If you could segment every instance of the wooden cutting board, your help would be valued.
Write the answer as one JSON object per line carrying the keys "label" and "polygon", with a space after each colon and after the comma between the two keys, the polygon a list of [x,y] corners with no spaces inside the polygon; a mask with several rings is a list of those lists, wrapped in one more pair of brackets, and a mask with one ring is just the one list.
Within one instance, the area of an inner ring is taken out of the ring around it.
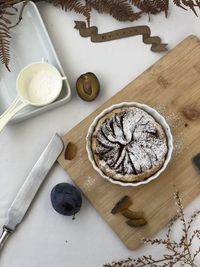
{"label": "wooden cutting board", "polygon": [[[72,160],[65,160],[63,153],[59,159],[59,163],[67,172],[83,192],[92,204],[129,249],[133,250],[138,248],[142,243],[141,239],[144,237],[149,237],[153,235],[166,225],[175,214],[176,210],[174,203],[173,193],[177,189],[181,194],[184,206],[191,202],[200,192],[200,175],[198,174],[191,161],[194,155],[200,152],[200,44],[200,40],[194,36],[190,36],[136,79],[128,85],[80,123],[64,136],[64,143],[72,142],[77,145],[78,151],[76,157]],[[144,103],[157,108],[166,118],[171,127],[174,140],[174,150],[173,157],[169,165],[163,174],[157,179],[145,185],[137,187],[123,187],[112,184],[104,179],[93,169],[91,164],[88,159],[85,146],[86,144],[85,138],[89,127],[95,117],[104,109],[113,104],[119,103],[125,101],[132,101]],[[133,201],[132,210],[144,210],[148,222],[147,226],[138,229],[132,228],[125,223],[125,218],[121,215],[112,215],[110,211],[118,200],[125,195],[129,195]]]}

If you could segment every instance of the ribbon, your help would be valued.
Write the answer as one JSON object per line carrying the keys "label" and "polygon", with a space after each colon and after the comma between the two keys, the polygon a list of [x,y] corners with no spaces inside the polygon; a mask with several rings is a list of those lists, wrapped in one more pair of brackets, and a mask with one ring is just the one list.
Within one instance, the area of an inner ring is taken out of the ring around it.
{"label": "ribbon", "polygon": [[142,35],[144,44],[151,44],[151,50],[154,52],[160,52],[167,51],[167,44],[162,43],[161,38],[157,36],[151,36],[151,31],[149,27],[145,25],[146,26],[137,26],[124,28],[104,33],[98,34],[98,28],[95,26],[90,27],[86,27],[86,23],[83,21],[75,21],[75,26],[74,28],[79,30],[79,34],[83,37],[91,37],[91,41],[94,42],[103,42],[115,40],[119,39],[133,36]]}

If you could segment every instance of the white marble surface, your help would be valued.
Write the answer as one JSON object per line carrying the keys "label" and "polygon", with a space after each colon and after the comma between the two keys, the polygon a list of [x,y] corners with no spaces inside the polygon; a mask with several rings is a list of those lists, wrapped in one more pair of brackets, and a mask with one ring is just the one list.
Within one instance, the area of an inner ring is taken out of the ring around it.
{"label": "white marble surface", "polygon": [[[4,223],[6,212],[15,195],[22,184],[27,174],[48,142],[52,135],[56,132],[64,134],[108,99],[160,58],[162,54],[151,53],[149,46],[143,44],[139,36],[107,43],[95,44],[86,39],[80,37],[77,31],[73,28],[75,19],[80,20],[80,16],[72,12],[68,14],[49,4],[42,3],[38,6],[62,64],[69,78],[73,93],[72,101],[61,107],[39,116],[16,125],[7,126],[0,136],[0,225]],[[51,206],[49,195],[53,186],[62,181],[71,181],[69,176],[57,165],[52,171],[41,190],[30,211],[23,223],[9,241],[1,254],[0,267],[67,267],[78,267],[82,266],[93,267],[101,266],[107,262],[128,257],[136,257],[144,253],[150,254],[154,249],[146,246],[134,252],[128,250],[85,198],[82,208],[75,221],[55,213]],[[149,24],[148,18],[143,18],[135,24],[137,25],[145,23],[150,25],[154,35],[161,35],[163,42],[169,42],[169,48],[172,48],[189,34],[195,34],[200,37],[200,18],[195,17],[192,13],[173,7],[169,13],[169,19],[165,19],[163,14],[153,18]],[[101,93],[97,100],[90,103],[84,102],[77,97],[74,86],[78,76],[90,70],[98,75],[101,83]],[[132,25],[131,23],[120,23],[108,16],[94,13],[92,17],[92,23],[99,26],[100,31],[104,31]],[[192,212],[199,205],[200,197],[187,208],[188,213]],[[162,251],[159,247],[156,251],[158,256]],[[164,235],[164,229],[158,236]]]}

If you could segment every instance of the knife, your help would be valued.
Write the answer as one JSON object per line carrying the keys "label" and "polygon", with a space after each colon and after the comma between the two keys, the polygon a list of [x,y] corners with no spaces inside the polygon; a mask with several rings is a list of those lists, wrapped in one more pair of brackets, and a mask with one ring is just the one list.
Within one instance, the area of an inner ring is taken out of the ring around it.
{"label": "knife", "polygon": [[6,241],[11,234],[15,231],[17,227],[22,221],[37,192],[48,173],[62,151],[64,146],[61,137],[56,133],[51,140],[30,172],[24,183],[19,191],[16,196],[13,202],[8,210],[7,217],[7,222],[3,227],[3,231],[0,237],[0,250],[2,249]]}

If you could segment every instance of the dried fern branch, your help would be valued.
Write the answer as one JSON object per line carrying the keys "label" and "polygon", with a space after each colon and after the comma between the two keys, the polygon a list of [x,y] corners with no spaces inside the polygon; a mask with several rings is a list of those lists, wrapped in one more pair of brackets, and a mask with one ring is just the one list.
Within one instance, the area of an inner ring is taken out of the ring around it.
{"label": "dried fern branch", "polygon": [[[129,259],[122,261],[104,265],[104,267],[150,267],[148,266],[157,267],[174,267],[172,266],[196,267],[200,266],[196,261],[200,253],[200,247],[195,250],[194,252],[192,251],[193,245],[194,240],[200,241],[200,230],[196,229],[192,230],[191,228],[193,223],[200,215],[200,211],[197,211],[192,214],[191,218],[187,221],[184,214],[182,202],[180,196],[177,191],[175,194],[175,200],[177,207],[177,214],[171,221],[168,225],[168,229],[166,234],[166,238],[162,239],[144,239],[144,242],[149,244],[158,246],[163,245],[167,248],[167,252],[159,259],[152,258],[154,257],[150,255],[145,255],[136,259]],[[173,240],[172,235],[172,231],[174,223],[178,220],[182,228],[181,227],[182,232],[178,242]]]}
{"label": "dried fern branch", "polygon": [[21,10],[18,22],[14,25],[12,25],[10,18],[12,16],[16,15],[18,10],[15,8],[15,4],[22,2],[22,1],[18,0],[12,0],[4,1],[6,0],[1,0],[0,3],[0,58],[1,62],[5,65],[8,70],[10,71],[9,67],[10,55],[10,41],[11,37],[10,32],[10,28],[14,27],[14,26],[18,25],[22,18],[22,15],[24,7],[27,1],[23,1],[24,3]]}
{"label": "dried fern branch", "polygon": [[169,0],[136,0],[130,0],[130,2],[145,13],[152,14],[157,14],[163,11],[165,12],[166,18],[169,6]]}
{"label": "dried fern branch", "polygon": [[185,10],[188,10],[189,9],[193,11],[196,16],[198,16],[198,15],[195,9],[196,7],[200,9],[200,1],[198,0],[173,0],[173,3],[177,6]]}
{"label": "dried fern branch", "polygon": [[88,22],[90,19],[90,10],[85,2],[81,0],[75,0],[77,1],[71,0],[50,0],[47,2],[51,3],[56,6],[60,6],[63,10],[68,11],[73,11],[79,14],[82,14],[86,19]]}
{"label": "dried fern branch", "polygon": [[0,6],[0,59],[2,63],[2,65],[3,63],[10,72],[9,66],[10,54],[10,41],[11,37],[9,33],[9,28],[11,24],[11,21],[9,20],[9,16],[15,15],[15,13],[8,11],[7,12],[7,6],[5,5],[6,7],[2,6]]}
{"label": "dried fern branch", "polygon": [[98,12],[101,13],[105,13],[109,14],[116,19],[120,21],[134,21],[140,18],[142,13],[144,13],[142,11],[138,12],[134,12],[133,9],[132,5],[127,1],[125,0],[119,0],[121,1],[115,0],[101,0],[103,1],[95,0],[87,0],[87,4],[89,5],[92,10],[92,8],[94,9]]}

